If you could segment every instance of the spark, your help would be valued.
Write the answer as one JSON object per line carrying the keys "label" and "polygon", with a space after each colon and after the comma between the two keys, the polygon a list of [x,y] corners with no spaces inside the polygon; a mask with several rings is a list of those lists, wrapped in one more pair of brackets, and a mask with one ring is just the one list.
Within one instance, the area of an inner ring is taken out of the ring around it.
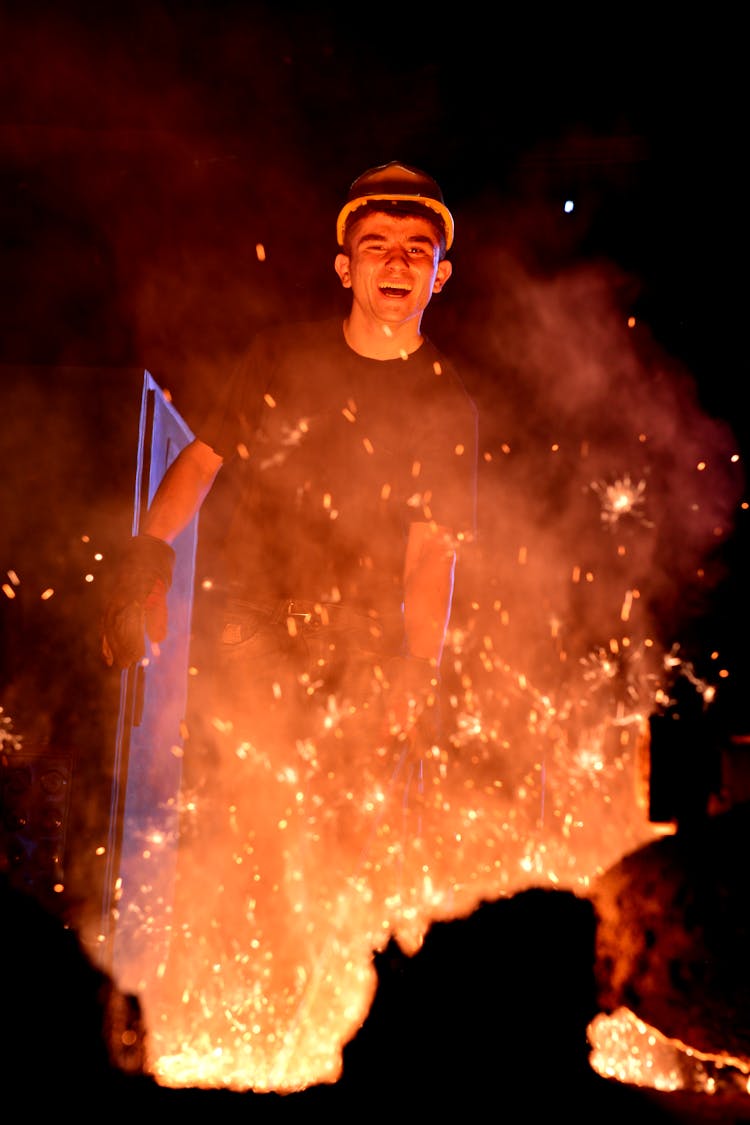
{"label": "spark", "polygon": [[680,644],[675,644],[663,658],[664,668],[673,673],[677,671],[694,687],[703,700],[705,705],[713,703],[717,689],[703,678],[697,675],[693,665],[679,656]]}
{"label": "spark", "polygon": [[614,527],[623,516],[630,515],[647,527],[654,527],[641,510],[646,489],[646,481],[642,479],[635,483],[627,473],[623,476],[610,482],[599,480],[591,482],[590,489],[599,496],[601,503],[601,522],[610,527]]}
{"label": "spark", "polygon": [[282,464],[286,461],[289,451],[298,448],[309,431],[310,426],[309,419],[303,418],[298,420],[296,426],[282,425],[278,446],[271,455],[261,460],[259,468],[263,471]]}

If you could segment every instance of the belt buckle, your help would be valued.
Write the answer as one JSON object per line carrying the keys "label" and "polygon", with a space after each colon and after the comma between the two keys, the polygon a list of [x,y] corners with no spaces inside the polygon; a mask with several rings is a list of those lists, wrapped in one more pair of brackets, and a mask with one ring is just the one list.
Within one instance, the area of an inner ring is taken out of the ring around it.
{"label": "belt buckle", "polygon": [[286,610],[286,614],[287,618],[291,617],[298,618],[302,618],[305,624],[309,624],[312,619],[312,613],[307,611],[297,610],[294,609],[295,605],[300,605],[299,601],[291,599],[287,601]]}

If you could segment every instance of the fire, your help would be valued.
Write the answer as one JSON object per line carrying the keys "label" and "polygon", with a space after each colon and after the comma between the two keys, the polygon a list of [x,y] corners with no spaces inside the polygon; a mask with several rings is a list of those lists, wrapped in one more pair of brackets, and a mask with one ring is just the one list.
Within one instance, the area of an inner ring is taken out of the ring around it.
{"label": "fire", "polygon": [[627,1009],[619,1009],[610,1016],[600,1015],[589,1026],[589,1038],[593,1049],[590,1059],[591,1067],[604,1077],[635,1085],[668,1091],[684,1089],[716,1094],[724,1090],[750,1094],[750,1061],[724,1055],[702,1053],[677,1040],[670,1039],[645,1023]]}
{"label": "fire", "polygon": [[[366,1018],[377,983],[371,956],[394,936],[406,953],[417,953],[431,922],[464,916],[481,903],[537,886],[568,889],[586,898],[598,876],[628,852],[673,829],[648,822],[644,770],[647,715],[669,696],[668,678],[678,671],[706,701],[710,688],[673,650],[659,660],[655,645],[630,642],[596,646],[578,662],[578,691],[559,693],[504,661],[477,599],[466,622],[450,632],[446,691],[450,736],[415,757],[408,743],[373,750],[356,738],[358,714],[351,701],[330,697],[320,701],[318,735],[296,745],[292,757],[264,755],[248,743],[233,745],[233,730],[215,717],[213,726],[240,765],[249,765],[265,787],[267,822],[248,831],[238,791],[228,788],[222,809],[212,802],[218,852],[231,851],[231,869],[196,834],[190,851],[191,825],[206,823],[201,791],[183,792],[182,829],[189,857],[178,901],[157,900],[138,917],[120,917],[119,924],[132,932],[134,949],[172,948],[158,964],[138,965],[151,1072],[161,1086],[293,1091],[340,1078],[343,1048]],[[591,1067],[607,1077],[660,1089],[716,1089],[727,1083],[747,1087],[750,1062],[701,1056],[622,1011],[595,1019],[589,1029]],[[268,842],[282,861],[273,876],[282,930],[265,929],[256,915]],[[164,840],[144,829],[143,848],[157,865]],[[227,882],[223,893],[215,894],[214,880]],[[178,970],[169,960],[178,948]]]}
{"label": "fire", "polygon": [[[373,750],[356,737],[359,715],[347,699],[320,700],[318,734],[275,762],[246,743],[234,746],[232,729],[212,723],[240,767],[249,767],[263,789],[267,822],[248,830],[238,792],[229,785],[222,808],[212,805],[217,851],[231,854],[231,865],[211,854],[198,832],[183,874],[184,889],[175,904],[154,901],[143,915],[118,922],[133,932],[133,949],[173,945],[181,950],[178,972],[168,961],[146,966],[139,988],[148,1029],[150,1070],[161,1085],[288,1091],[336,1081],[341,1072],[343,1047],[366,1018],[376,985],[371,956],[394,936],[407,953],[417,952],[432,921],[465,915],[480,903],[541,884],[586,895],[595,877],[623,854],[659,834],[643,808],[640,772],[644,718],[653,700],[654,682],[636,658],[619,711],[603,701],[623,652],[590,655],[583,682],[592,710],[583,726],[571,704],[506,664],[485,632],[475,635],[472,623],[450,635],[448,695],[451,737],[416,756],[408,742]],[[280,858],[270,899],[279,903],[280,932],[259,920],[257,894],[268,896],[263,859],[270,846]],[[183,836],[201,819],[201,792],[183,794]],[[143,847],[158,864],[159,839],[144,831]],[[474,649],[482,656],[475,671],[469,655]],[[215,881],[227,884],[217,895]]]}

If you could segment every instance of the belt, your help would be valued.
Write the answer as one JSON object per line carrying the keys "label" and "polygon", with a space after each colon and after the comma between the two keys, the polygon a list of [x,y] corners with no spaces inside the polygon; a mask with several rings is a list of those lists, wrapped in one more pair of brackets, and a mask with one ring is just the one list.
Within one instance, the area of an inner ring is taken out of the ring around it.
{"label": "belt", "polygon": [[374,619],[365,612],[339,603],[318,602],[301,599],[285,599],[273,610],[272,619],[282,621],[292,618],[298,620],[300,624],[316,626],[335,626],[343,627],[350,622],[361,625],[374,624]]}
{"label": "belt", "polygon": [[378,618],[365,610],[346,604],[291,598],[286,598],[273,602],[263,602],[241,599],[232,599],[229,604],[229,611],[233,616],[237,613],[241,616],[247,613],[262,615],[270,624],[284,623],[290,618],[296,619],[299,624],[326,625],[343,627],[349,622],[353,623],[375,625]]}

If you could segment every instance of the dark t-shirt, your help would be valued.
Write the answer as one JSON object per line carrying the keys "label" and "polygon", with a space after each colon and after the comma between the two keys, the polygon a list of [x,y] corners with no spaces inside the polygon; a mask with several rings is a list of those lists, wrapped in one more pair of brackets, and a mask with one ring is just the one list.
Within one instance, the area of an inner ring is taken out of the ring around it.
{"label": "dark t-shirt", "polygon": [[258,335],[237,368],[217,408],[194,432],[224,458],[213,519],[224,540],[227,585],[236,595],[256,601],[296,598],[348,604],[386,614],[400,608],[405,543],[410,522],[432,520],[451,529],[459,539],[471,539],[475,531],[477,433],[477,411],[452,365],[428,340],[409,358],[381,361],[360,356],[347,346],[340,319],[267,329]]}

